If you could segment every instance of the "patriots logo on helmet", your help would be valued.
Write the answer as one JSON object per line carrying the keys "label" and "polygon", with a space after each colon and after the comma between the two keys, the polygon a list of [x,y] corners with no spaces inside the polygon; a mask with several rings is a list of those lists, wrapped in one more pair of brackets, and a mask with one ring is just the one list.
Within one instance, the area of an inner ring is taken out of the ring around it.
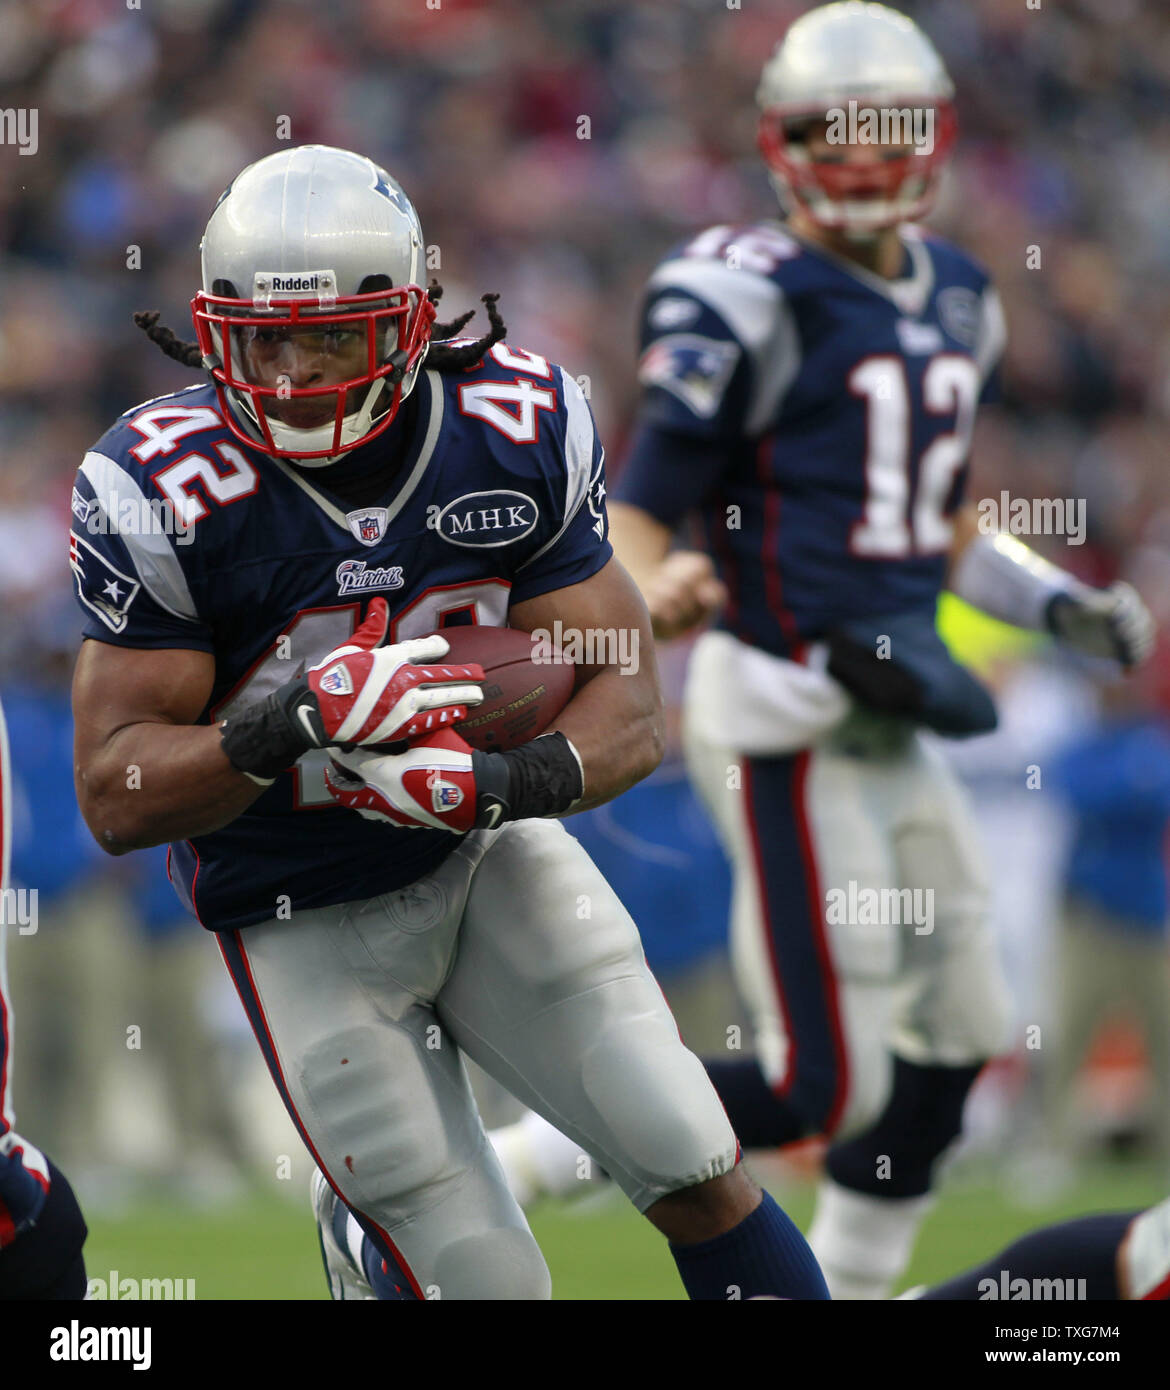
{"label": "patriots logo on helmet", "polygon": [[374,166],[375,170],[375,176],[372,186],[375,191],[393,203],[403,212],[410,216],[414,216],[414,209],[407,199],[400,185],[378,166]]}
{"label": "patriots logo on helmet", "polygon": [[459,787],[450,782],[436,778],[431,786],[432,794],[432,806],[435,813],[452,810],[458,807],[464,799],[464,793]]}

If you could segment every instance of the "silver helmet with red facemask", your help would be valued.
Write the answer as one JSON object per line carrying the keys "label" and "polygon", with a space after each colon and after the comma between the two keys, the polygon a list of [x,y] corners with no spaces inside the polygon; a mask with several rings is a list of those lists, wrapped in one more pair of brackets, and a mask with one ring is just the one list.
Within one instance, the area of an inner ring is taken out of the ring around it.
{"label": "silver helmet with red facemask", "polygon": [[434,309],[422,287],[424,243],[417,213],[395,180],[367,157],[336,148],[312,145],[281,151],[248,166],[219,198],[201,242],[203,288],[191,305],[203,363],[213,379],[228,426],[244,443],[309,466],[322,466],[384,432],[414,385],[429,345]]}
{"label": "silver helmet with red facemask", "polygon": [[[940,172],[955,141],[957,124],[952,101],[954,87],[934,46],[909,18],[881,4],[844,0],[812,10],[793,23],[764,67],[756,97],[762,111],[758,141],[782,204],[800,206],[818,225],[862,237],[926,214],[933,200]],[[873,147],[871,157],[862,161],[850,152],[865,144]]]}

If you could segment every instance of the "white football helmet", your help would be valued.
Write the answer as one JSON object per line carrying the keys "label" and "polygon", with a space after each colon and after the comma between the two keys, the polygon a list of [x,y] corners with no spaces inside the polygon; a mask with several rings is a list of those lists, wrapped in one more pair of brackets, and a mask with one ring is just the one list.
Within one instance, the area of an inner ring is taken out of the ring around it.
{"label": "white football helmet", "polygon": [[[941,170],[957,134],[952,83],[934,46],[908,17],[885,6],[860,0],[842,0],[810,11],[793,23],[765,66],[756,94],[762,114],[758,142],[783,205],[799,204],[818,224],[861,236],[924,215],[931,205]],[[849,143],[876,145],[877,158],[864,164],[842,155],[812,157],[804,140],[811,122],[829,118]],[[930,131],[914,150],[880,132]],[[859,118],[870,121],[870,137],[860,133]]]}
{"label": "white football helmet", "polygon": [[[397,181],[370,159],[341,149],[312,144],[275,153],[245,168],[217,201],[201,243],[203,289],[191,302],[203,362],[214,382],[229,428],[246,443],[275,455],[321,467],[384,431],[413,387],[429,345],[434,309],[420,283],[424,268],[424,243],[418,216]],[[297,336],[320,361],[344,348],[351,362],[361,367],[343,381],[301,386],[276,373],[283,342]],[[269,385],[244,375],[248,351],[267,355]]]}

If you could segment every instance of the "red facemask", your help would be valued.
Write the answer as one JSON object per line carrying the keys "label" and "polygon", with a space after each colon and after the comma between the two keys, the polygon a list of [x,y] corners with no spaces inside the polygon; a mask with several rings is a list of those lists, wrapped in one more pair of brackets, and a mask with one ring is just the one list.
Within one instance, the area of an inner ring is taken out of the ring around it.
{"label": "red facemask", "polygon": [[[409,382],[429,343],[436,310],[420,287],[409,285],[322,301],[319,297],[258,301],[199,292],[190,304],[201,353],[215,364],[210,369],[228,428],[245,444],[287,459],[323,459],[338,456],[376,438],[391,424],[402,402],[404,383]],[[297,376],[335,375],[328,366],[343,358],[347,361],[347,379],[305,386],[294,386],[289,368],[295,366]],[[243,365],[248,358],[262,366],[274,385],[245,379]]]}
{"label": "red facemask", "polygon": [[[869,232],[923,217],[932,204],[942,166],[953,148],[957,134],[957,118],[951,102],[884,99],[874,110],[931,108],[935,114],[930,153],[904,152],[904,147],[869,162],[854,162],[849,156],[850,145],[842,145],[840,156],[811,158],[789,134],[788,125],[802,118],[825,119],[825,109],[773,108],[761,115],[758,143],[766,163],[796,201],[819,226]],[[870,109],[865,100],[857,100],[858,110]],[[876,142],[873,147],[880,155],[883,147]]]}

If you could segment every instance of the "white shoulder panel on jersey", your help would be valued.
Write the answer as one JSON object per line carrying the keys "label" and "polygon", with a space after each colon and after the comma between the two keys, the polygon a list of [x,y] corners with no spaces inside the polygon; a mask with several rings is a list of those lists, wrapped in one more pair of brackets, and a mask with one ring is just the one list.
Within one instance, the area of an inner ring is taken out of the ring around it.
{"label": "white shoulder panel on jersey", "polygon": [[985,382],[1000,360],[1005,349],[1007,338],[1006,322],[1001,300],[994,286],[989,284],[982,294],[982,316],[975,349],[975,358],[980,374],[981,384]]}
{"label": "white shoulder panel on jersey", "polygon": [[564,393],[566,412],[565,454],[567,475],[563,522],[556,534],[519,568],[525,568],[556,545],[589,495],[593,474],[593,453],[596,433],[590,408],[578,383],[563,367],[558,366]]}
{"label": "white shoulder panel on jersey", "polygon": [[724,320],[748,356],[752,370],[751,394],[744,424],[744,434],[753,435],[762,432],[773,418],[801,365],[801,348],[794,317],[781,288],[770,279],[745,268],[735,269],[718,260],[682,256],[664,263],[652,274],[647,287],[649,293],[669,287],[687,292],[704,303]]}
{"label": "white shoulder panel on jersey", "polygon": [[164,393],[152,398],[139,402],[125,411],[118,417],[121,421],[137,415],[149,407],[188,394],[205,389],[208,384],[206,379],[181,390]]}
{"label": "white shoulder panel on jersey", "polygon": [[565,450],[567,469],[567,485],[565,511],[566,524],[576,512],[587,494],[593,469],[593,452],[595,441],[595,429],[590,409],[579,384],[563,368],[559,366],[566,406],[566,427]]}
{"label": "white shoulder panel on jersey", "polygon": [[110,530],[124,541],[141,584],[158,605],[173,616],[195,622],[199,616],[164,522],[161,503],[153,503],[147,499],[132,476],[116,462],[104,455],[92,451],[86,454],[80,470],[90,483]]}

